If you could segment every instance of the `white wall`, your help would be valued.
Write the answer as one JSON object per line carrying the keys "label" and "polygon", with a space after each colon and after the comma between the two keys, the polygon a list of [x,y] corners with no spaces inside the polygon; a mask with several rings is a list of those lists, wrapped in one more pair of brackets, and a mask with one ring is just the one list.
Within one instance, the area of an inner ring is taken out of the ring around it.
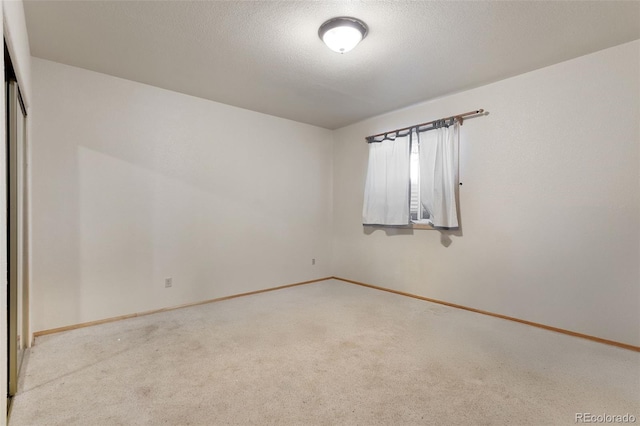
{"label": "white wall", "polygon": [[[330,276],[331,194],[332,135],[326,130],[44,60],[33,58],[32,68],[33,82],[33,269],[32,273],[34,325],[36,331],[251,291]],[[173,277],[173,288],[164,288],[164,277]]]}
{"label": "white wall", "polygon": [[[519,76],[360,122],[334,132],[334,202],[333,275],[635,345],[640,345],[640,179],[639,175],[640,115],[640,41],[635,41]],[[489,115],[466,121],[462,128],[460,175],[464,186],[460,187],[462,235],[442,234],[436,231],[387,231],[380,229],[368,233],[360,224],[367,155],[365,136],[470,110],[485,108]]]}

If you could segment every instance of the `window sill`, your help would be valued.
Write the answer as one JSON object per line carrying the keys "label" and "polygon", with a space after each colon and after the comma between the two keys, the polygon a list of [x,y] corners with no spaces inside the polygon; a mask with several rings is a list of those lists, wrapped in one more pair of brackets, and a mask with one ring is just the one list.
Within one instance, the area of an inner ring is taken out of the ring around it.
{"label": "window sill", "polygon": [[428,224],[423,224],[413,223],[408,225],[383,225],[367,224],[363,224],[364,227],[373,228],[386,228],[401,229],[424,230],[437,230],[433,226]]}
{"label": "window sill", "polygon": [[415,223],[408,225],[408,228],[414,229],[429,230],[435,230],[435,229],[432,225],[426,224],[422,224]]}

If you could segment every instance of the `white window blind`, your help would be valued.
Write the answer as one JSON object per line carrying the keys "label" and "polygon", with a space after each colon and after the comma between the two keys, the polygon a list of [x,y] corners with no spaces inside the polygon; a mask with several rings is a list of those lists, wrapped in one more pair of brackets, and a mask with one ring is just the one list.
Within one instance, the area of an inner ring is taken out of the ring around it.
{"label": "white window blind", "polygon": [[410,216],[412,221],[415,221],[421,218],[420,185],[420,169],[419,146],[417,134],[413,132],[411,140],[410,169]]}

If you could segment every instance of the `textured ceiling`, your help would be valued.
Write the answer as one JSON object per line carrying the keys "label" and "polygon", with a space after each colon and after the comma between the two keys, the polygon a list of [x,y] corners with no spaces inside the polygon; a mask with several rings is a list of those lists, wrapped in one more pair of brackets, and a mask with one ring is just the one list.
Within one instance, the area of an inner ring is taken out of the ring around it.
{"label": "textured ceiling", "polygon": [[[25,8],[31,51],[34,56],[116,76],[252,110],[333,129],[382,113],[440,96],[495,81],[605,48],[640,38],[640,1],[499,2],[417,1],[111,1],[26,1]],[[343,15],[359,17],[368,24],[370,31],[366,39],[345,56],[330,51],[317,36],[318,27],[329,18]]]}

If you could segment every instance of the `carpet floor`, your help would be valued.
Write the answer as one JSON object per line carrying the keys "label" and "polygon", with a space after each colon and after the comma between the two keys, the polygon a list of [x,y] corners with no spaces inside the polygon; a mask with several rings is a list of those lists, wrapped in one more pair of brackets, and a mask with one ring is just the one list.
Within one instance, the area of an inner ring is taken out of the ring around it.
{"label": "carpet floor", "polygon": [[631,414],[640,422],[640,354],[634,352],[503,320],[329,279],[322,282],[151,315],[39,337],[24,363],[19,392],[13,402],[9,426],[69,425],[339,425],[575,425],[577,413],[618,415]]}

